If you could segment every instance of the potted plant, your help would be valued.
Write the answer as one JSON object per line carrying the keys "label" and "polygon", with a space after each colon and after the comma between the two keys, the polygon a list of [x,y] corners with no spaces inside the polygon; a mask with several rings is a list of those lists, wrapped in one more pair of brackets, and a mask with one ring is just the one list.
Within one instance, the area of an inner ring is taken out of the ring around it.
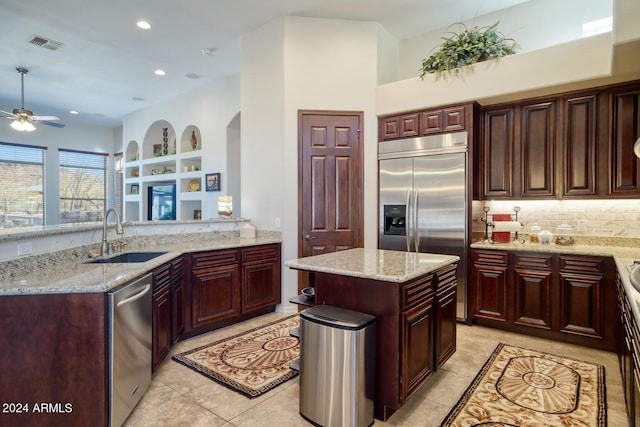
{"label": "potted plant", "polygon": [[434,49],[438,48],[438,50],[422,62],[420,78],[424,78],[427,73],[435,73],[452,72],[459,75],[461,67],[475,63],[507,56],[515,53],[517,45],[513,39],[505,37],[501,32],[497,31],[498,21],[494,25],[486,27],[474,27],[470,29],[462,23],[458,23],[461,29],[459,33],[449,32],[450,37],[441,37],[445,41]]}

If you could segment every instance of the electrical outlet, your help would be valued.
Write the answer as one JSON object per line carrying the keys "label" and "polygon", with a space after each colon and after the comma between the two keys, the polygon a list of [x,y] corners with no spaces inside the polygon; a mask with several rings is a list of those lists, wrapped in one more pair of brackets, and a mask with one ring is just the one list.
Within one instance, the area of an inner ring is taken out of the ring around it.
{"label": "electrical outlet", "polygon": [[30,242],[25,242],[27,243],[22,243],[17,245],[17,256],[19,257],[29,255],[31,255],[33,251],[32,248],[32,243]]}

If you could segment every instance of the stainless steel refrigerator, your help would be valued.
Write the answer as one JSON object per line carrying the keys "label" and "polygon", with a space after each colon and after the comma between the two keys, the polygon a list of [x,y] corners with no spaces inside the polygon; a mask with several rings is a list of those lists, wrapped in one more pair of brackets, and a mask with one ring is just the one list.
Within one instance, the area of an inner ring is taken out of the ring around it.
{"label": "stainless steel refrigerator", "polygon": [[457,272],[457,318],[466,321],[467,275],[466,249],[468,245],[468,205],[467,176],[468,138],[466,132],[460,132],[383,142],[379,143],[379,247],[383,249],[457,255],[460,259]]}

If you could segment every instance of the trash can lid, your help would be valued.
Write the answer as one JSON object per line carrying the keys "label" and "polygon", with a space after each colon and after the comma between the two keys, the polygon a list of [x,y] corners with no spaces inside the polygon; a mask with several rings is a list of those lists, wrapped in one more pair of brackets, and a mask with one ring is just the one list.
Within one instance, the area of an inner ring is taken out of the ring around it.
{"label": "trash can lid", "polygon": [[317,305],[300,312],[301,318],[336,328],[354,330],[361,329],[376,321],[375,316],[369,314],[328,305]]}

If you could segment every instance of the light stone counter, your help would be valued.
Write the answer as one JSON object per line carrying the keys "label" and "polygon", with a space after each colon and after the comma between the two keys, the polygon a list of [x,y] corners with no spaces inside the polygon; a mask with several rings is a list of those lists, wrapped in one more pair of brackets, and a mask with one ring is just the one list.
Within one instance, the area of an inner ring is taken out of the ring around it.
{"label": "light stone counter", "polygon": [[0,284],[0,295],[83,293],[97,293],[109,291],[120,285],[124,284],[185,253],[278,243],[282,241],[277,238],[268,238],[245,239],[234,238],[205,240],[190,240],[182,242],[170,241],[129,248],[125,252],[136,251],[168,252],[147,262],[137,263],[89,264],[89,258],[70,260],[63,262],[42,265],[27,274],[22,274],[9,278],[2,277]]}
{"label": "light stone counter", "polygon": [[459,260],[457,256],[372,249],[357,248],[344,251],[324,254],[286,261],[285,265],[293,269],[327,273],[398,283],[403,283],[426,274],[453,263]]}

